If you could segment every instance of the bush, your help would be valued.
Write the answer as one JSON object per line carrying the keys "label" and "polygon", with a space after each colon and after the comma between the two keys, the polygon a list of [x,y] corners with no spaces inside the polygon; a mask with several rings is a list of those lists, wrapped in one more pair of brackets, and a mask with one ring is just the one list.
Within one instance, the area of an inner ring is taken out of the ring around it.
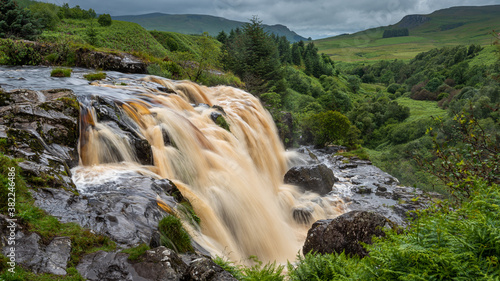
{"label": "bush", "polygon": [[398,91],[401,86],[399,84],[395,83],[392,84],[387,87],[387,92],[394,94],[397,92],[395,91]]}
{"label": "bush", "polygon": [[307,253],[304,257],[298,256],[298,265],[294,266],[289,263],[288,266],[290,281],[304,281],[315,280],[319,281],[342,280],[360,280],[356,278],[356,276],[359,270],[359,258],[355,257],[347,257],[344,253],[340,254],[328,254],[324,255],[311,253]]}
{"label": "bush", "polygon": [[342,144],[351,126],[351,124],[348,118],[339,112],[335,111],[328,111],[320,113],[316,114],[313,114],[307,117],[304,122],[305,130],[311,132],[314,139],[315,144],[318,146],[324,146],[328,144],[338,142],[336,143]]}
{"label": "bush", "polygon": [[168,248],[175,250],[177,252],[182,253],[190,251],[195,251],[191,245],[191,240],[188,234],[184,229],[180,220],[174,216],[170,215],[160,220],[158,228],[160,233],[161,239],[161,244]]}
{"label": "bush", "polygon": [[98,23],[102,26],[104,27],[109,26],[112,24],[112,19],[110,15],[111,14],[101,14],[98,18]]}
{"label": "bush", "polygon": [[42,61],[42,57],[39,52],[33,46],[33,45],[27,42],[9,40],[0,40],[0,64],[9,65],[39,65]]}
{"label": "bush", "polygon": [[106,73],[102,72],[96,72],[98,73],[93,73],[85,74],[84,77],[85,78],[90,81],[98,80],[102,80],[106,78]]}
{"label": "bush", "polygon": [[67,68],[56,68],[51,71],[51,77],[70,77],[71,75],[72,70]]}

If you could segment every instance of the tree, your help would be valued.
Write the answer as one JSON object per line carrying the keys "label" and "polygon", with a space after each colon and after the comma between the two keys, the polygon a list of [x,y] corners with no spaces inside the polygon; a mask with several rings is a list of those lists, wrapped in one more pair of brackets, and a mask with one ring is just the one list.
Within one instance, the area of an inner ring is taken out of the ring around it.
{"label": "tree", "polygon": [[15,1],[11,0],[0,0],[0,38],[11,38],[15,39],[20,38],[24,39],[33,40],[41,33],[41,27],[39,21],[34,18],[29,10],[20,8]]}
{"label": "tree", "polygon": [[106,26],[110,26],[112,24],[112,20],[110,15],[108,14],[101,14],[98,18],[98,22],[101,26],[105,27]]}
{"label": "tree", "polygon": [[230,34],[224,48],[226,52],[224,60],[225,67],[233,72],[240,77],[246,85],[248,90],[254,94],[259,95],[267,91],[270,81],[276,81],[280,80],[282,76],[280,70],[281,65],[279,57],[279,52],[275,42],[268,33],[264,31],[261,22],[255,17],[245,24],[241,31],[236,30]]}
{"label": "tree", "polygon": [[335,142],[343,144],[346,139],[351,128],[351,124],[348,118],[344,115],[339,112],[335,111],[328,111],[315,114],[311,115],[305,119],[305,130],[311,132],[314,139],[315,144],[321,147]]}
{"label": "tree", "polygon": [[91,25],[87,26],[86,34],[88,43],[94,46],[96,46],[98,42],[98,41],[97,37],[99,33],[98,32],[94,25],[94,19],[92,19],[90,20],[90,24]]}
{"label": "tree", "polygon": [[49,29],[54,30],[60,20],[57,14],[59,7],[53,4],[45,3],[36,3],[29,7],[34,17],[40,20],[40,23],[44,29]]}
{"label": "tree", "polygon": [[197,67],[193,68],[194,71],[191,74],[188,70],[188,74],[191,80],[195,82],[199,80],[203,73],[207,71],[218,63],[220,55],[220,48],[215,44],[216,42],[211,38],[207,32],[204,32],[199,43],[200,53],[199,59]]}
{"label": "tree", "polygon": [[227,33],[223,30],[221,31],[220,31],[216,38],[217,40],[223,44],[225,44],[228,38],[228,37]]}

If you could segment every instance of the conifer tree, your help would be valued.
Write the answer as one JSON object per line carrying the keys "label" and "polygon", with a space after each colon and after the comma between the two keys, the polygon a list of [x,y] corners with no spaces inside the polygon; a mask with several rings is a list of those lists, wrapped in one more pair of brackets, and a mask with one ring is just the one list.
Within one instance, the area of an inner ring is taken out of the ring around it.
{"label": "conifer tree", "polygon": [[41,32],[41,27],[38,21],[32,17],[30,10],[20,8],[16,2],[12,0],[0,0],[0,38],[26,39],[30,40],[34,40]]}

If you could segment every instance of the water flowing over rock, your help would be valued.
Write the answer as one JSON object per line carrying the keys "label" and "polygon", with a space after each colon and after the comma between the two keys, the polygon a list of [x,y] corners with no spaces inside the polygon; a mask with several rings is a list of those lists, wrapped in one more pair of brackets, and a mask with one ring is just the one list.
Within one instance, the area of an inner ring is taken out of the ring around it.
{"label": "water flowing over rock", "polygon": [[364,211],[352,211],[333,219],[316,221],[309,231],[303,249],[303,253],[315,252],[323,254],[336,253],[342,253],[344,250],[347,255],[356,255],[363,257],[367,255],[367,251],[360,243],[372,244],[372,236],[380,237],[385,235],[383,228],[396,226],[386,218],[378,214]]}
{"label": "water flowing over rock", "polygon": [[368,160],[362,160],[356,157],[346,157],[335,154],[341,148],[335,147],[329,147],[322,149],[315,149],[312,147],[302,147],[298,151],[303,162],[298,165],[313,167],[322,163],[332,170],[337,180],[334,184],[331,194],[335,194],[339,196],[346,202],[348,210],[369,211],[378,213],[386,217],[395,223],[402,226],[406,225],[408,216],[412,216],[411,211],[423,208],[428,205],[431,198],[438,198],[442,196],[432,192],[425,193],[421,190],[411,187],[401,186],[398,180],[376,167]]}
{"label": "water flowing over rock", "polygon": [[[411,200],[420,193],[399,185],[397,180],[374,166],[368,161],[332,155],[341,148],[328,147],[325,151],[302,147],[297,154],[285,151],[271,117],[256,98],[241,90],[223,86],[209,88],[188,82],[109,72],[105,81],[89,83],[80,77],[88,70],[76,69],[74,77],[49,80],[65,90],[48,90],[37,88],[29,90],[11,90],[35,80],[38,88],[44,86],[50,69],[42,69],[43,76],[31,68],[8,69],[8,76],[0,76],[0,84],[9,90],[0,94],[0,138],[7,140],[2,149],[6,155],[27,159],[19,164],[30,186],[37,205],[63,222],[75,222],[98,233],[109,236],[121,246],[128,247],[144,243],[158,248],[158,221],[166,215],[180,217],[198,252],[225,257],[239,263],[246,263],[249,256],[254,255],[265,262],[293,260],[303,244],[307,230],[314,221],[334,218],[346,211],[346,200],[351,210],[373,210],[400,224],[405,224],[406,211],[426,205],[422,200]],[[84,258],[78,268],[90,281],[104,278],[126,280],[132,276],[144,276],[143,268],[163,266],[159,271],[170,280],[221,280],[227,276],[207,258],[182,256],[184,265],[170,270],[161,260],[171,258],[171,264],[178,259],[155,248],[148,259],[161,261],[156,264],[137,266],[122,253],[96,253]],[[201,220],[200,224],[193,223],[180,209],[180,200],[188,201]],[[157,275],[146,278],[158,279]],[[297,166],[290,169],[291,162]]]}
{"label": "water flowing over rock", "polygon": [[[109,73],[104,81],[82,84],[84,70],[74,71],[74,77],[54,80],[73,89],[80,103],[80,118],[77,123],[79,160],[79,166],[67,165],[78,190],[66,190],[55,188],[44,188],[33,192],[37,205],[64,222],[75,222],[96,232],[109,236],[121,246],[135,246],[140,243],[158,244],[155,238],[158,220],[169,213],[182,219],[184,228],[189,232],[197,249],[228,258],[233,261],[246,263],[249,256],[257,256],[260,260],[284,262],[294,259],[302,244],[308,226],[315,220],[336,216],[343,212],[343,202],[334,196],[327,198],[310,192],[305,194],[296,187],[283,182],[283,177],[289,167],[290,153],[285,151],[271,117],[255,97],[241,90],[224,86],[209,88],[185,81],[172,81],[165,79]],[[200,225],[192,224],[180,210],[177,200],[157,182],[170,180],[201,219]],[[32,79],[43,84],[45,79],[31,68],[15,68],[8,71],[7,87],[12,88],[22,79]],[[33,159],[33,164],[44,165]],[[75,142],[77,138],[66,138]]]}

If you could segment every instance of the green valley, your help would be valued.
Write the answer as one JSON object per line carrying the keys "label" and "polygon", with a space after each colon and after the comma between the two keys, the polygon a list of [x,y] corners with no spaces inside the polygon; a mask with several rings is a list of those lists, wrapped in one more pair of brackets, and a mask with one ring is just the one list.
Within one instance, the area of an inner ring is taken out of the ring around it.
{"label": "green valley", "polygon": [[[393,25],[369,29],[364,31],[322,39],[314,41],[320,51],[329,55],[332,59],[346,62],[369,61],[388,59],[400,59],[407,60],[413,58],[419,53],[434,48],[464,44],[470,44],[491,45],[495,40],[492,31],[500,29],[500,5],[493,6],[469,7],[454,7],[436,11],[428,15],[410,15],[405,17],[399,22]],[[410,36],[383,38],[384,31],[398,28],[408,28]]]}

